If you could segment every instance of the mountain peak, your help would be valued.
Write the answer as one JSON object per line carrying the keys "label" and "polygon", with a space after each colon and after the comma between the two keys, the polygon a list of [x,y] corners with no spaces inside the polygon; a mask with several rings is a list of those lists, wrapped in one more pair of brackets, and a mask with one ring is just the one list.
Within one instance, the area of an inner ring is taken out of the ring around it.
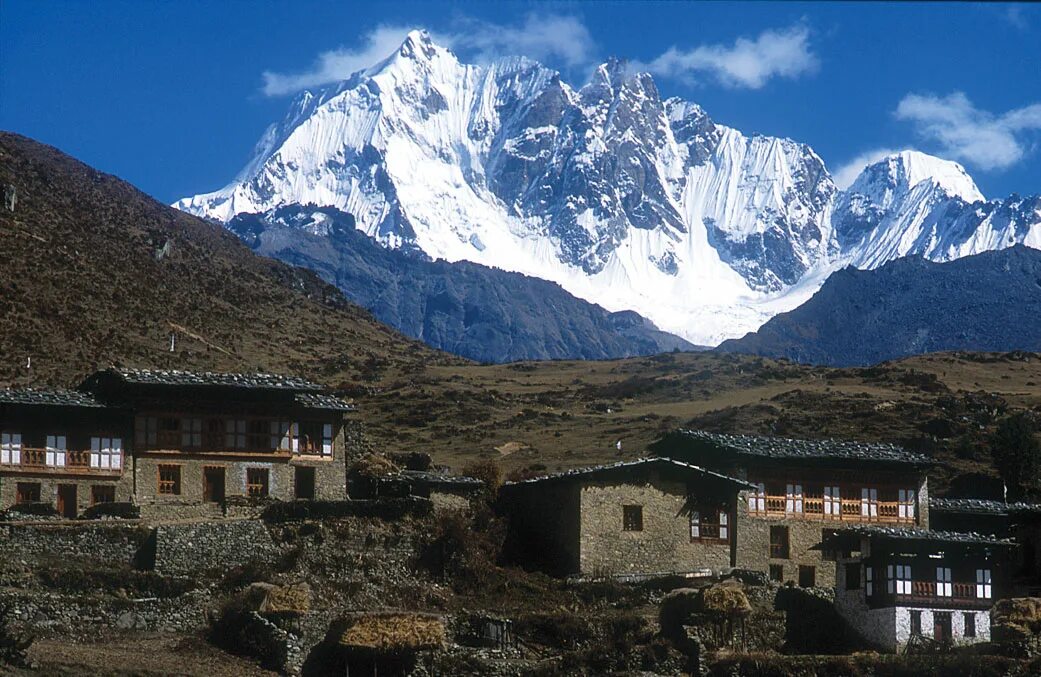
{"label": "mountain peak", "polygon": [[851,186],[850,192],[871,196],[887,191],[906,193],[923,181],[930,181],[950,196],[959,198],[968,203],[984,201],[984,197],[972,179],[960,164],[911,149],[907,149],[886,156],[865,168]]}
{"label": "mountain peak", "polygon": [[436,48],[428,32],[424,29],[413,29],[407,34],[398,51],[402,57],[416,59],[429,59],[433,57]]}

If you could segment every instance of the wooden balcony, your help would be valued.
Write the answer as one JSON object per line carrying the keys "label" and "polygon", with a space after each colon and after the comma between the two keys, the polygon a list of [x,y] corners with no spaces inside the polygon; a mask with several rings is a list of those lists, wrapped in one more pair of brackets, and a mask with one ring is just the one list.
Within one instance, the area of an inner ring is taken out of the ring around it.
{"label": "wooden balcony", "polygon": [[[784,495],[766,495],[765,500],[765,510],[749,510],[749,515],[773,518],[802,519],[821,521],[887,523],[892,524],[915,524],[914,513],[918,506],[904,504],[906,517],[900,515],[901,504],[896,501],[874,501],[866,504],[859,498],[827,499],[833,509],[828,513],[825,509],[825,499],[820,496],[804,496],[800,498],[790,498]],[[756,506],[761,497],[754,497],[749,500]],[[802,511],[796,510],[801,502]]]}
{"label": "wooden balcony", "polygon": [[911,594],[876,594],[875,606],[916,606],[954,608],[978,608],[983,609],[990,608],[995,600],[991,598],[977,598],[975,583],[955,582],[951,584],[951,596],[937,595],[938,585],[936,581],[915,580],[911,582]]}
{"label": "wooden balcony", "polygon": [[[77,474],[101,476],[117,476],[122,474],[122,468],[104,468],[92,466],[91,461],[92,450],[67,450],[63,452],[51,452],[54,457],[54,462],[47,464],[47,449],[21,447],[20,453],[20,463],[0,463],[0,472],[14,472],[30,474],[46,473],[59,475],[66,474]],[[59,464],[57,456],[64,453],[64,464]],[[123,459],[121,454],[118,460],[121,467]]]}

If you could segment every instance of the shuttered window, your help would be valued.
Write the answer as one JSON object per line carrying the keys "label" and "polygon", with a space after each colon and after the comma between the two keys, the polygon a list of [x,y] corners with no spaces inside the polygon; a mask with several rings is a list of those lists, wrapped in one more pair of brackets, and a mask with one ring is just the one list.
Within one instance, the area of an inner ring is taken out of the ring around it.
{"label": "shuttered window", "polygon": [[45,462],[47,466],[56,467],[65,467],[67,458],[67,439],[65,435],[48,435],[46,439],[46,451]]}
{"label": "shuttered window", "polygon": [[20,433],[15,433],[5,432],[0,434],[0,463],[7,465],[19,465],[21,462],[22,437]]}
{"label": "shuttered window", "polygon": [[992,582],[990,569],[976,569],[976,597],[980,599],[992,599]]}
{"label": "shuttered window", "polygon": [[107,469],[120,469],[122,466],[122,442],[121,438],[115,437],[91,437],[91,448],[90,463],[92,468]]}

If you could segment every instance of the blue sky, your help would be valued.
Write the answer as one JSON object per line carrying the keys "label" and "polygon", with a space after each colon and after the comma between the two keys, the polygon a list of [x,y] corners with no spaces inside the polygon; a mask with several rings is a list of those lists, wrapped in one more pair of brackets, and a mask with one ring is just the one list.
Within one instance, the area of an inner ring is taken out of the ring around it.
{"label": "blue sky", "polygon": [[890,149],[915,148],[962,162],[988,197],[1041,192],[1041,7],[1025,4],[562,2],[558,3],[396,2],[371,3],[155,1],[76,2],[5,0],[0,5],[0,126],[51,144],[99,168],[118,175],[165,202],[223,186],[240,170],[265,127],[282,116],[293,87],[328,80],[387,51],[405,29],[424,26],[466,60],[479,61],[518,51],[561,70],[572,84],[580,85],[596,63],[611,55],[628,59],[653,72],[663,96],[677,95],[700,103],[714,119],[745,131],[790,137],[810,144],[834,171],[847,178],[866,159]]}

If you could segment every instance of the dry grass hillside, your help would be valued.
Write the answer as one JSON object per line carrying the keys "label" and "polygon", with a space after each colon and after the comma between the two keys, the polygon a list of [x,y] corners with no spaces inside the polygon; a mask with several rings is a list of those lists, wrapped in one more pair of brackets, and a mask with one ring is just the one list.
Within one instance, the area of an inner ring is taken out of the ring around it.
{"label": "dry grass hillside", "polygon": [[652,357],[600,362],[550,362],[458,367],[432,366],[404,381],[385,381],[361,397],[370,442],[386,450],[426,450],[442,463],[458,467],[476,459],[493,459],[509,470],[549,470],[618,460],[644,454],[648,444],[663,432],[682,426],[722,432],[771,434],[784,436],[890,441],[932,454],[939,462],[933,473],[937,489],[943,490],[954,476],[992,473],[986,435],[999,419],[1019,409],[1041,409],[1041,355],[1026,353],[996,354],[948,353],[913,357],[868,368],[820,368],[756,357],[702,353],[671,353]]}
{"label": "dry grass hillside", "polygon": [[[143,366],[292,372],[317,378],[362,380],[430,361],[460,362],[430,350],[379,323],[311,273],[257,256],[224,229],[160,204],[118,178],[98,172],[55,149],[14,134],[0,132],[0,194],[13,185],[17,201],[13,212],[3,205],[0,214],[0,382],[43,384],[69,382],[98,367],[114,363]],[[169,352],[170,333],[177,334],[176,352]],[[31,356],[32,374],[24,367]]]}

